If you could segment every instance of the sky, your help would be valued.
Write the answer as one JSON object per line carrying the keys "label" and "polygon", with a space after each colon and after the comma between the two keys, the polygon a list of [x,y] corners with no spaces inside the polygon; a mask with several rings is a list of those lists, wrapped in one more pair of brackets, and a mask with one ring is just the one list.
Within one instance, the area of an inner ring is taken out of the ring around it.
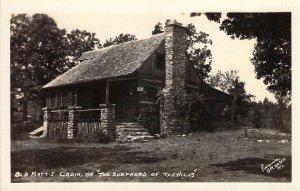
{"label": "sky", "polygon": [[[246,82],[245,86],[246,92],[256,96],[255,101],[261,101],[266,97],[270,100],[275,102],[274,96],[266,90],[267,86],[263,83],[262,79],[258,80],[255,76],[254,67],[250,61],[254,47],[255,40],[246,40],[232,39],[222,31],[219,30],[219,24],[207,20],[205,16],[193,17],[189,16],[190,11],[181,8],[177,6],[170,6],[171,1],[167,0],[162,1],[159,8],[150,3],[148,7],[136,8],[134,6],[140,7],[141,6],[137,1],[133,7],[127,4],[126,1],[111,1],[111,3],[100,3],[92,0],[85,4],[78,4],[74,3],[70,4],[71,1],[66,0],[59,3],[57,0],[47,4],[37,2],[39,1],[29,0],[33,2],[33,7],[25,7],[20,5],[18,0],[14,0],[11,5],[12,13],[27,13],[31,14],[38,13],[43,13],[47,14],[55,20],[59,28],[63,28],[70,32],[73,29],[87,30],[89,32],[94,32],[102,44],[109,38],[113,38],[121,33],[127,33],[135,35],[139,39],[150,37],[155,24],[159,21],[163,23],[168,19],[175,19],[185,25],[192,22],[196,27],[197,31],[202,31],[208,33],[213,43],[209,48],[211,49],[213,58],[212,63],[212,73],[220,70],[224,71],[233,70],[238,70],[241,81]],[[227,15],[224,11],[222,15]],[[164,9],[161,7],[169,7]]]}

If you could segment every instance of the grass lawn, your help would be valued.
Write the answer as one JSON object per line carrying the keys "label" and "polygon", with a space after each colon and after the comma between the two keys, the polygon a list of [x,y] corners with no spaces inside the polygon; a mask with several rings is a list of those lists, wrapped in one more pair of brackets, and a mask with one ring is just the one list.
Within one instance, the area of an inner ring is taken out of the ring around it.
{"label": "grass lawn", "polygon": [[[257,142],[257,140],[244,138],[244,134],[242,130],[226,131],[210,133],[203,132],[179,137],[177,136],[161,139],[152,140],[144,143],[131,143],[121,144],[115,143],[107,144],[85,143],[60,143],[45,139],[31,139],[13,140],[11,147],[11,160],[12,182],[64,182],[101,181],[118,182],[122,181],[131,182],[176,182],[180,181],[195,182],[237,182],[241,181],[246,182],[287,182],[291,181],[291,143],[282,143],[277,140],[273,140],[266,142]],[[270,173],[262,172],[261,167],[262,164],[267,165],[273,162],[276,158],[282,161],[280,169],[271,169]]]}

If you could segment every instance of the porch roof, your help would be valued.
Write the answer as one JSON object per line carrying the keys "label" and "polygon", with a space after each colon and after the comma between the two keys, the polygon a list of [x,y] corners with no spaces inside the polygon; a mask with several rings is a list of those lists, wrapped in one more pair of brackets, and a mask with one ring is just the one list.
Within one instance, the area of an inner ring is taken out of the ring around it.
{"label": "porch roof", "polygon": [[235,98],[232,95],[228,94],[217,89],[212,87],[207,84],[203,83],[201,83],[200,87],[199,85],[200,94],[203,94],[206,100],[222,100],[227,101],[232,100]]}
{"label": "porch roof", "polygon": [[80,63],[66,72],[56,78],[44,86],[43,88],[55,87],[81,83],[86,82],[103,79],[129,75],[136,71],[146,60],[158,47],[164,40],[164,34],[159,34],[146,39],[132,41],[112,46],[105,48],[84,53],[79,59]]}

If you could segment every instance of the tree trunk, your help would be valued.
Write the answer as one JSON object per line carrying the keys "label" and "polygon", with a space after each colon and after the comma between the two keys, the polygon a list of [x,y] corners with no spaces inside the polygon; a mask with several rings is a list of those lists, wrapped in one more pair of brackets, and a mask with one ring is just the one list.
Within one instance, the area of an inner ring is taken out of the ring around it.
{"label": "tree trunk", "polygon": [[26,99],[23,103],[23,121],[27,122],[25,121],[27,121],[28,109],[28,103]]}

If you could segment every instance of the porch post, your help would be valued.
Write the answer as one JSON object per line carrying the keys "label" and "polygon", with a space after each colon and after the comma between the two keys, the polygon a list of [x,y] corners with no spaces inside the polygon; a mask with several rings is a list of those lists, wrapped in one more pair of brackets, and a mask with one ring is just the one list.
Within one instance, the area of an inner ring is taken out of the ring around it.
{"label": "porch post", "polygon": [[43,125],[44,129],[43,132],[43,136],[48,136],[49,134],[48,135],[49,129],[49,122],[51,119],[51,113],[50,108],[44,107],[46,108],[42,108],[43,112]]}
{"label": "porch post", "polygon": [[108,137],[112,139],[109,141],[114,141],[116,138],[116,134],[115,117],[115,104],[100,104],[100,108],[101,112],[100,117],[100,126],[102,130],[103,128],[103,133]]}
{"label": "porch post", "polygon": [[74,102],[74,105],[77,106],[78,104],[78,92],[76,87],[75,91],[74,100],[75,98]]}
{"label": "porch post", "polygon": [[106,81],[106,102],[104,103],[109,104],[109,81]]}

